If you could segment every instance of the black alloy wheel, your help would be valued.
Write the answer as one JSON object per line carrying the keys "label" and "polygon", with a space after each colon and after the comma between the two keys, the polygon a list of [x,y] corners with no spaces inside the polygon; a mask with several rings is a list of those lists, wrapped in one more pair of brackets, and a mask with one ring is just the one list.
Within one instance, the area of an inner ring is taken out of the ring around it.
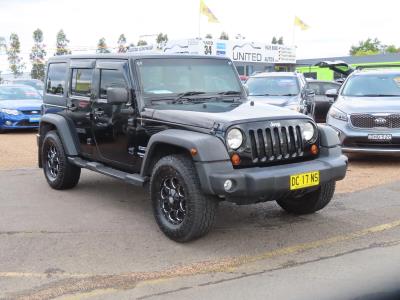
{"label": "black alloy wheel", "polygon": [[186,203],[184,190],[183,186],[179,182],[179,180],[175,177],[168,177],[162,181],[160,189],[160,195],[159,199],[160,207],[166,219],[173,225],[177,225],[182,223],[186,215]]}

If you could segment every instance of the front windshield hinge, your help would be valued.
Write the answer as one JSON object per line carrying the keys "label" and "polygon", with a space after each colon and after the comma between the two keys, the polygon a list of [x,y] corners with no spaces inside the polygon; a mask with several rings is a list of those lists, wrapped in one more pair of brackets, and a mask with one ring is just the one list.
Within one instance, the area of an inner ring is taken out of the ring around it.
{"label": "front windshield hinge", "polygon": [[216,122],[214,122],[213,126],[210,132],[211,134],[215,135],[220,127],[220,124]]}

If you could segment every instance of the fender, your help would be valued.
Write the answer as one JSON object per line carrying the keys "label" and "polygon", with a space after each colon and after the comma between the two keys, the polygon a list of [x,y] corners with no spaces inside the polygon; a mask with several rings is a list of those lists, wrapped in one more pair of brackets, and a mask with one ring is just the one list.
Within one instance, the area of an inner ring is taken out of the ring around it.
{"label": "fender", "polygon": [[322,147],[331,148],[338,146],[341,144],[337,133],[334,129],[326,125],[318,125],[319,132],[320,136],[320,142]]}
{"label": "fender", "polygon": [[187,150],[189,153],[192,148],[197,149],[197,154],[192,158],[196,162],[205,162],[228,161],[230,159],[226,148],[223,142],[218,137],[208,134],[176,129],[168,129],[152,135],[147,146],[147,150],[143,160],[141,171],[141,175],[143,176],[149,173],[152,159],[155,153],[156,148],[158,144],[166,144],[180,147]]}
{"label": "fender", "polygon": [[[63,115],[49,113],[42,116],[40,124],[40,132],[43,125],[46,124],[52,124],[57,128],[57,132],[62,142],[65,151],[67,155],[72,156],[77,156],[79,153],[79,145],[77,142],[77,138],[76,133],[72,132],[67,119]],[[44,136],[40,138],[43,140]]]}

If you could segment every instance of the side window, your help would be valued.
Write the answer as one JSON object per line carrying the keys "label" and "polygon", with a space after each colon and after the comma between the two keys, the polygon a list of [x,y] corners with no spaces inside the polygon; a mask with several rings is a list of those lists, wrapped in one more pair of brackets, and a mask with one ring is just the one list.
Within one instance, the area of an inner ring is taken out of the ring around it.
{"label": "side window", "polygon": [[71,95],[77,96],[90,97],[92,84],[92,79],[93,69],[73,69],[72,71],[71,86]]}
{"label": "side window", "polygon": [[127,88],[127,84],[121,71],[117,70],[101,69],[100,78],[100,98],[106,99],[107,97],[107,88],[112,87],[118,87]]}
{"label": "side window", "polygon": [[46,92],[47,94],[58,95],[62,95],[64,94],[65,86],[65,81],[67,69],[67,67],[66,63],[51,63],[50,65],[49,63],[46,85]]}

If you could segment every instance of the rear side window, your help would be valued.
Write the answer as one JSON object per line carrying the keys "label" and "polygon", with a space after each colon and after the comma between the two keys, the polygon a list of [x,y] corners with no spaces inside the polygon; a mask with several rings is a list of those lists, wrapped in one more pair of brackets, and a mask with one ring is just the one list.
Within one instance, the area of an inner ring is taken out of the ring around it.
{"label": "rear side window", "polygon": [[71,86],[71,95],[87,97],[90,97],[92,84],[92,79],[93,69],[73,69],[72,71]]}
{"label": "rear side window", "polygon": [[62,95],[64,94],[65,86],[65,81],[67,69],[67,67],[66,63],[51,63],[48,68],[48,72],[46,84],[46,93],[49,94],[58,95]]}
{"label": "rear side window", "polygon": [[116,87],[127,88],[127,84],[125,80],[122,72],[118,70],[113,70],[103,69],[101,70],[100,79],[100,98],[106,99],[107,97],[107,88],[112,87]]}

